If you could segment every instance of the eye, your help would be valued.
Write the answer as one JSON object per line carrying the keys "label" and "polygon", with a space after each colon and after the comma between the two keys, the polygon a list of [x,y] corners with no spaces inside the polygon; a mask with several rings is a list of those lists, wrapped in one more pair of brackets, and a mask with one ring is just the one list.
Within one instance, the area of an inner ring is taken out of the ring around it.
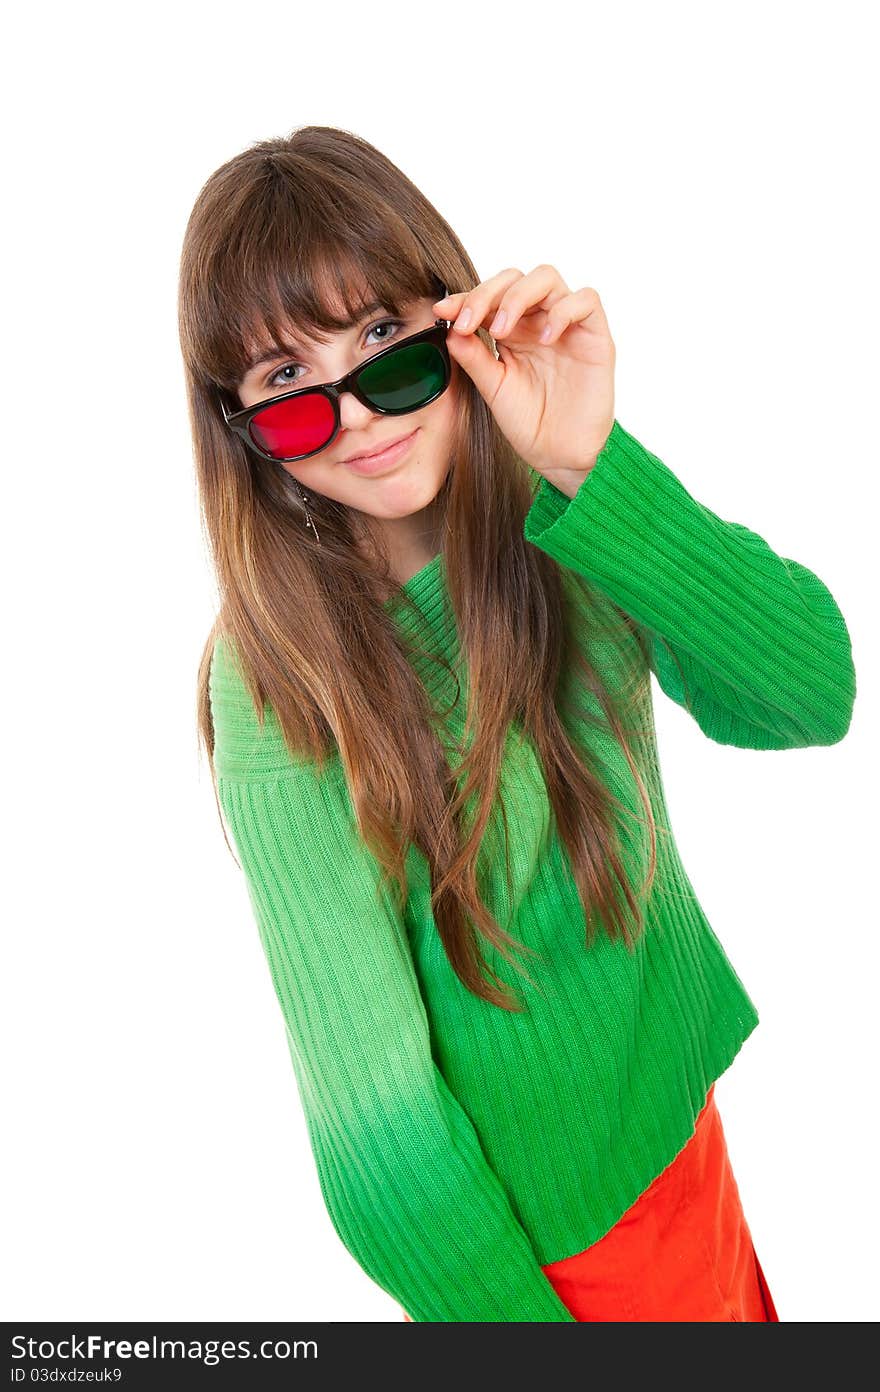
{"label": "eye", "polygon": [[[299,380],[299,370],[302,365],[295,362],[290,362],[283,365],[268,379],[266,386],[271,387],[279,386],[288,389],[294,387]],[[398,329],[404,326],[404,321],[392,318],[386,318],[373,325],[366,333],[367,338],[379,330]],[[388,339],[384,338],[379,340],[379,347],[385,346]],[[285,375],[294,373],[298,375]]]}

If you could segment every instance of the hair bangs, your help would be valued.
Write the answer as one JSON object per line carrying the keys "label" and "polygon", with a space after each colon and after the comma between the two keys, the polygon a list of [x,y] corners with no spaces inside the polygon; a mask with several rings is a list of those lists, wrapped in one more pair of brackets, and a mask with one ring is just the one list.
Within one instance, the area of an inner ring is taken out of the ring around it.
{"label": "hair bangs", "polygon": [[258,353],[274,349],[284,354],[309,339],[321,342],[356,323],[375,305],[398,317],[417,299],[441,293],[441,281],[426,264],[418,243],[398,213],[380,204],[357,210],[339,205],[338,187],[318,179],[300,194],[294,172],[288,170],[269,188],[260,183],[227,219],[221,235],[215,228],[215,262],[201,282],[205,301],[193,318],[203,332],[196,352],[206,378],[235,391]]}

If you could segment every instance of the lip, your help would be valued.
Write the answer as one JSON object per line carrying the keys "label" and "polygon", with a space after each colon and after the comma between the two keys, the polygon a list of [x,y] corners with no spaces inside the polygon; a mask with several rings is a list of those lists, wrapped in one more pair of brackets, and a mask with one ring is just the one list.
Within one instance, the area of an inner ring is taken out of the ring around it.
{"label": "lip", "polygon": [[408,434],[378,453],[354,458],[349,460],[341,461],[346,467],[359,474],[366,475],[372,475],[382,471],[397,463],[407,450],[419,432],[418,428]]}

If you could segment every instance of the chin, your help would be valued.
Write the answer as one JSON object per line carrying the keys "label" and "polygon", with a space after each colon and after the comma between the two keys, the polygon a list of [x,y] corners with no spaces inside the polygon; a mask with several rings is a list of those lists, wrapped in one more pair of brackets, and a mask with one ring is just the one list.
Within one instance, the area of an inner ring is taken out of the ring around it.
{"label": "chin", "polygon": [[412,500],[412,510],[426,506],[431,501],[442,486],[449,471],[447,460],[431,459],[435,451],[426,447],[420,440],[414,448],[397,465],[374,477],[354,476],[360,494],[366,499],[381,487],[386,503],[397,495]]}
{"label": "chin", "polygon": [[443,483],[443,478],[435,483],[426,481],[424,476],[405,477],[405,471],[401,470],[399,475],[373,481],[365,480],[368,485],[372,483],[372,490],[368,487],[361,490],[362,498],[356,505],[370,515],[381,519],[398,520],[422,511],[433,503]]}

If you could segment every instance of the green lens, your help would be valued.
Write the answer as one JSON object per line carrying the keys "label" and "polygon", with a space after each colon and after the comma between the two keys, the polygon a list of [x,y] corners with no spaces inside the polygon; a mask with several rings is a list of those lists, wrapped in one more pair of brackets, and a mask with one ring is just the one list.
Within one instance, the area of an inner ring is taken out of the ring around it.
{"label": "green lens", "polygon": [[415,409],[442,392],[445,380],[445,362],[439,349],[431,343],[417,343],[388,354],[365,366],[359,377],[359,384],[363,392],[375,406],[388,411],[403,411]]}

